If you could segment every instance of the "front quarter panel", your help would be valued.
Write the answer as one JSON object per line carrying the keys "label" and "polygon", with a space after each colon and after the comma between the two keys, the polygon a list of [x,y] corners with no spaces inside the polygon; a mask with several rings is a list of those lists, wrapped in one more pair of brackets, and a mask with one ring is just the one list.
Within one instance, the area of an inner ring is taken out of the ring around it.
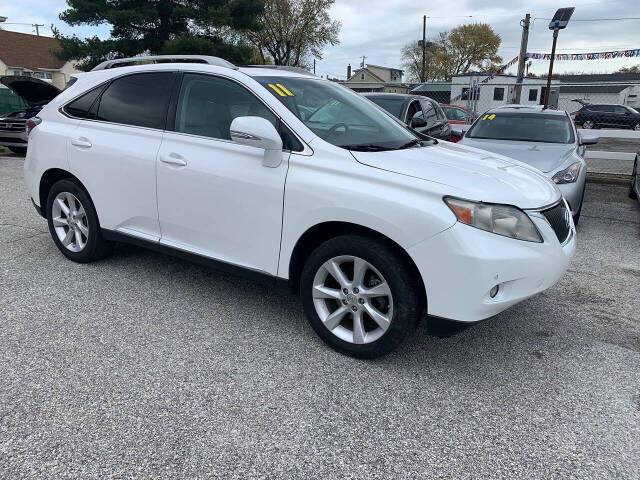
{"label": "front quarter panel", "polygon": [[313,144],[314,156],[305,156],[292,154],[286,183],[281,254],[278,271],[278,277],[288,278],[291,255],[297,242],[304,233],[313,226],[327,222],[344,222],[366,227],[386,236],[407,250],[413,245],[431,237],[455,224],[456,219],[441,198],[448,193],[443,185],[390,172],[358,163],[347,151],[317,140]]}

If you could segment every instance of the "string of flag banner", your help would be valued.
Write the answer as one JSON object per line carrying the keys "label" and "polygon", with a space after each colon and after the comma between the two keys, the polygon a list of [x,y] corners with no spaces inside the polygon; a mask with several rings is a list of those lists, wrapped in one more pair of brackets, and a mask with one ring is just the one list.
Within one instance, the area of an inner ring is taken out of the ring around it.
{"label": "string of flag banner", "polygon": [[[554,60],[559,61],[576,61],[589,60],[608,59],[621,58],[640,57],[640,49],[628,49],[623,50],[604,52],[576,53],[566,54],[555,54]],[[519,56],[517,56],[499,68],[495,73],[490,75],[478,82],[478,84],[485,84],[502,73],[511,66],[519,62]],[[551,60],[551,54],[537,53],[526,53],[525,60],[529,59],[534,60]],[[451,100],[456,101],[462,98],[464,93],[468,94],[468,92],[464,92]]]}

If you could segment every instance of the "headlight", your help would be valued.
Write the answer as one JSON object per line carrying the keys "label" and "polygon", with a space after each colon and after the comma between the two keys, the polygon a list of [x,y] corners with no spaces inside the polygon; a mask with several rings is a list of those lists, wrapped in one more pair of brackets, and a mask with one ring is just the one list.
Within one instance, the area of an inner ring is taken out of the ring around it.
{"label": "headlight", "polygon": [[542,238],[532,221],[524,212],[513,206],[475,202],[445,196],[444,201],[454,213],[460,222],[492,233],[516,239],[534,242],[543,242]]}
{"label": "headlight", "polygon": [[578,178],[580,172],[581,166],[581,162],[575,162],[565,169],[558,172],[551,179],[557,184],[563,184],[576,182]]}

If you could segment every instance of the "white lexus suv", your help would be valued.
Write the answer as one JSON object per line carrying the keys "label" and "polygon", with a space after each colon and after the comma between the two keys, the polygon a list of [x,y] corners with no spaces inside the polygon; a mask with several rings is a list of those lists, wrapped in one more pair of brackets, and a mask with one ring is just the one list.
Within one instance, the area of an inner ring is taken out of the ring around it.
{"label": "white lexus suv", "polygon": [[139,59],[108,62],[82,75],[31,120],[24,176],[35,207],[47,220],[54,243],[68,259],[78,262],[92,262],[109,254],[115,241],[136,243],[237,272],[244,272],[277,286],[285,285],[299,293],[312,327],[325,342],[338,351],[365,359],[387,354],[412,332],[421,317],[446,319],[471,325],[554,285],[564,273],[575,250],[575,229],[567,205],[556,186],[537,170],[515,160],[480,150],[418,136],[369,100],[333,82],[287,69],[250,67],[240,68],[215,57],[194,57],[171,63],[160,57],[144,59],[147,64],[124,66]]}

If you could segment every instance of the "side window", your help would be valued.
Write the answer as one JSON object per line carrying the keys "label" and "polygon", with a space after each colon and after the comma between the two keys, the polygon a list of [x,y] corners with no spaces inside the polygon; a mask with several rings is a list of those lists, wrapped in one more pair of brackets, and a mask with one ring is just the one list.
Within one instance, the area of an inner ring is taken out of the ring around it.
{"label": "side window", "polygon": [[446,117],[442,109],[439,105],[435,104],[434,105],[434,106],[438,120],[442,121],[446,121]]}
{"label": "side window", "polygon": [[437,115],[436,110],[433,103],[428,101],[424,101],[420,103],[422,103],[422,107],[424,114],[424,118],[427,124],[427,127],[431,127],[439,121]]}
{"label": "side window", "polygon": [[627,109],[624,107],[619,106],[615,106],[614,109],[614,113],[619,114],[626,115],[627,113]]}
{"label": "side window", "polygon": [[494,87],[494,91],[493,100],[498,101],[503,101],[504,99],[504,87]]}
{"label": "side window", "polygon": [[537,89],[530,89],[529,91],[528,100],[531,101],[537,101],[537,97],[538,91]]}
{"label": "side window", "polygon": [[295,151],[302,151],[303,147],[290,130],[258,99],[250,91],[233,81],[223,78],[210,75],[186,73],[184,76],[176,108],[175,131],[190,134],[226,140],[231,140],[230,133],[230,127],[234,118],[244,116],[258,116],[270,121],[279,132],[283,141],[283,149]]}
{"label": "side window", "polygon": [[97,116],[99,120],[122,124],[160,129],[164,129],[171,88],[173,84],[174,73],[169,72],[156,72],[150,73],[135,74],[115,79],[107,88],[100,99]]}
{"label": "side window", "polygon": [[72,117],[86,119],[91,119],[95,118],[96,108],[97,104],[96,101],[104,88],[104,85],[97,87],[82,95],[75,100],[67,104],[63,109],[64,112]]}
{"label": "side window", "polygon": [[407,112],[407,123],[411,123],[409,122],[414,118],[423,117],[423,113],[420,107],[420,105],[418,101],[413,101],[409,106]]}

